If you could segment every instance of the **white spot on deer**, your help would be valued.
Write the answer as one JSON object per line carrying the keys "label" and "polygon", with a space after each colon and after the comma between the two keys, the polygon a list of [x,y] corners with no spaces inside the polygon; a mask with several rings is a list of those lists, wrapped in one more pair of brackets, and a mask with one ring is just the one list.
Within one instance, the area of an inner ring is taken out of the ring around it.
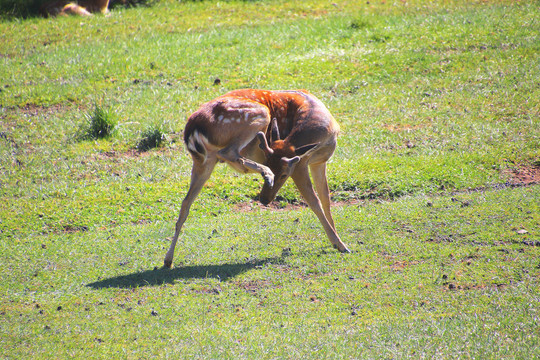
{"label": "white spot on deer", "polygon": [[267,118],[262,116],[258,116],[260,117],[253,118],[251,122],[252,124],[261,125],[265,124],[267,122]]}
{"label": "white spot on deer", "polygon": [[231,121],[231,119],[227,118],[226,117],[223,121],[223,124],[229,124]]}
{"label": "white spot on deer", "polygon": [[249,112],[246,112],[244,115],[244,121],[247,121],[249,116]]}
{"label": "white spot on deer", "polygon": [[223,115],[222,114],[218,116],[218,121],[222,121],[223,119]]}

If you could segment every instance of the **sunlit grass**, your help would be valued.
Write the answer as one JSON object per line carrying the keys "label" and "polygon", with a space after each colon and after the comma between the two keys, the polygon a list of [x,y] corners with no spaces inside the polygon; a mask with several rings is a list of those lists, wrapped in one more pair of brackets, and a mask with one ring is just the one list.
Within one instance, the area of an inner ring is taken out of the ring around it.
{"label": "sunlit grass", "polygon": [[[540,142],[538,7],[534,1],[512,2],[410,1],[404,2],[162,1],[148,8],[114,9],[110,16],[15,19],[0,21],[0,232],[1,270],[0,340],[5,358],[60,358],[88,356],[114,358],[538,358],[538,336],[538,185],[516,188],[512,170],[538,167]],[[305,88],[321,99],[341,125],[338,147],[327,168],[333,200],[341,204],[333,208],[338,233],[355,253],[343,256],[332,249],[316,217],[305,207],[292,182],[282,189],[274,208],[263,208],[254,201],[261,186],[260,176],[236,174],[220,163],[193,207],[180,240],[173,271],[160,269],[190,177],[191,163],[181,136],[187,116],[203,102],[243,86],[276,89]],[[78,133],[94,134],[76,142]]]}

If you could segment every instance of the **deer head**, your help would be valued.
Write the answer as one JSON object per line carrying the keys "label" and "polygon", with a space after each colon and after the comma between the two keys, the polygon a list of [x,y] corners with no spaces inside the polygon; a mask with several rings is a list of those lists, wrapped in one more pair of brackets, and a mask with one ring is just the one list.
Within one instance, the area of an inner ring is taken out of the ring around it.
{"label": "deer head", "polygon": [[259,141],[259,146],[265,154],[266,158],[266,164],[272,171],[274,175],[274,182],[272,186],[266,182],[260,192],[259,199],[263,205],[267,205],[275,199],[277,193],[287,180],[293,173],[297,165],[302,159],[306,157],[317,147],[318,143],[306,145],[296,148],[286,140],[280,140],[276,119],[272,119],[271,141],[269,146],[264,132],[260,132],[256,135]]}

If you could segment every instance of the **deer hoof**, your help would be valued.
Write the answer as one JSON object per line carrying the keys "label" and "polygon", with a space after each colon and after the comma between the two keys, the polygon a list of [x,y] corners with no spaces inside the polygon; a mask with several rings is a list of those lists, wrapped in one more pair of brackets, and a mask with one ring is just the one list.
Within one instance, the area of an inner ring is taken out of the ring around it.
{"label": "deer hoof", "polygon": [[339,247],[338,245],[334,245],[334,249],[335,248],[342,253],[352,253],[352,251],[350,251],[347,247],[343,245],[343,247]]}
{"label": "deer hoof", "polygon": [[272,188],[274,184],[274,177],[275,176],[271,175],[266,174],[268,175],[263,175],[265,182],[270,188]]}

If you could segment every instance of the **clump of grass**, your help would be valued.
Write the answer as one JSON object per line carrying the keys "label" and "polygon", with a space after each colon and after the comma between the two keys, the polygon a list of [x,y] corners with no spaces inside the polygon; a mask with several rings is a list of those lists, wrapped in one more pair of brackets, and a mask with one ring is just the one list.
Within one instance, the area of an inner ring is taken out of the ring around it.
{"label": "clump of grass", "polygon": [[105,138],[111,136],[117,124],[116,116],[114,112],[108,109],[104,109],[101,105],[95,104],[93,112],[90,112],[85,115],[87,121],[83,123],[77,136],[78,140],[88,140]]}
{"label": "clump of grass", "polygon": [[141,138],[136,146],[137,150],[142,151],[147,151],[153,148],[159,147],[163,141],[165,137],[165,135],[162,130],[158,127],[150,127],[143,131]]}
{"label": "clump of grass", "polygon": [[364,19],[356,19],[351,22],[350,27],[352,29],[358,30],[359,29],[369,28],[372,27],[372,24],[368,21]]}
{"label": "clump of grass", "polygon": [[391,37],[389,35],[385,34],[375,33],[377,34],[372,34],[369,38],[368,42],[380,43],[384,43],[388,41]]}

